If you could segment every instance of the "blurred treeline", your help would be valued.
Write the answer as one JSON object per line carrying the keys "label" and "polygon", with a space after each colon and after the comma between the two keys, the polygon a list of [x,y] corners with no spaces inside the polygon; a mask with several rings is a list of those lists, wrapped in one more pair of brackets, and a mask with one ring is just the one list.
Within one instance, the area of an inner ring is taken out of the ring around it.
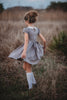
{"label": "blurred treeline", "polygon": [[0,14],[4,9],[3,4],[0,4]]}
{"label": "blurred treeline", "polygon": [[[54,2],[50,2],[52,3],[45,9],[36,9],[39,13],[40,14],[39,19],[39,21],[48,20],[67,20],[67,2],[61,3],[63,2],[56,2],[58,3]],[[23,20],[23,19],[25,12],[29,11],[27,10],[31,10],[34,8],[30,7],[22,7],[24,6],[20,7],[19,6],[17,7],[9,8],[5,10],[2,3],[1,5],[0,3],[0,21],[4,21],[11,20],[16,21]]]}
{"label": "blurred treeline", "polygon": [[50,9],[58,10],[56,9],[60,10],[67,11],[67,2],[62,2],[58,1],[60,2],[51,2],[51,4],[45,9],[48,10],[52,10]]}

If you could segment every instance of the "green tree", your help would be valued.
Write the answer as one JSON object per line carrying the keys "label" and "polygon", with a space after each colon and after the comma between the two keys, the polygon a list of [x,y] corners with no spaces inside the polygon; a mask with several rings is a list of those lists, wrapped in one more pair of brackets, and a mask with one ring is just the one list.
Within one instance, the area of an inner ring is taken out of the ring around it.
{"label": "green tree", "polygon": [[3,12],[4,8],[3,9],[3,4],[0,4],[0,13]]}
{"label": "green tree", "polygon": [[60,2],[51,2],[50,5],[45,9],[48,10],[55,9],[53,10],[59,9],[63,11],[67,11],[67,2],[62,2],[58,1]]}

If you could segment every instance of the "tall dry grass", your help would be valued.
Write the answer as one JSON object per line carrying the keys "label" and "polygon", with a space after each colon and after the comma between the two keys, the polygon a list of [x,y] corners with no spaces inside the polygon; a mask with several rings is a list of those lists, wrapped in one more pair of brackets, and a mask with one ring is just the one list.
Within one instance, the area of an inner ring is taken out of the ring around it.
{"label": "tall dry grass", "polygon": [[[23,28],[24,26],[25,28],[25,24],[21,21],[17,22],[9,21],[1,21],[0,24],[0,52],[1,50],[0,55],[1,55],[0,59],[2,59],[3,58],[4,60],[4,56],[3,56],[4,54],[6,58],[9,53],[10,52],[14,49],[18,47],[18,46],[24,42],[24,37],[22,32]],[[53,36],[58,34],[59,32],[64,30],[67,31],[67,27],[66,29],[67,25],[67,23],[64,21],[51,21],[53,22],[49,21],[43,21],[45,22],[40,21],[42,22],[38,22],[37,21],[36,26],[39,27],[41,32],[46,39],[47,43],[47,46],[49,44],[53,37]],[[39,38],[38,36],[37,40],[41,43],[43,44],[43,43]]]}
{"label": "tall dry grass", "polygon": [[[32,67],[38,86],[38,87],[34,89],[33,90],[31,93],[30,97],[29,97],[27,89],[27,82],[25,73],[23,69],[22,70],[23,60],[22,62],[12,59],[8,58],[9,53],[15,49],[16,48],[23,43],[24,43],[24,37],[22,31],[25,26],[25,25],[22,20],[18,21],[10,21],[12,20],[7,21],[1,20],[0,23],[0,94],[1,92],[0,96],[2,100],[10,99],[11,100],[15,99],[22,100],[20,99],[27,100],[25,99],[32,100],[40,100],[38,99],[45,100],[57,100],[59,97],[59,100],[65,100],[67,93],[66,95],[66,91],[67,87],[66,88],[67,80],[67,76],[66,74],[67,68],[63,61],[63,60],[60,59],[60,56],[57,56],[55,52],[53,53],[49,52],[48,49],[48,45],[52,39],[54,35],[58,35],[59,32],[64,30],[65,31],[67,32],[67,25],[66,21],[62,20],[63,21],[53,20],[55,21],[48,20],[44,20],[44,16],[42,20],[36,23],[36,26],[39,27],[41,32],[46,39],[47,43],[47,49],[46,53],[42,58],[40,62],[36,65],[33,65]],[[38,36],[37,40],[41,43],[43,44],[43,43]],[[44,15],[44,12],[42,10],[43,15]]]}
{"label": "tall dry grass", "polygon": [[[49,20],[55,20],[53,21],[58,20],[62,20],[60,21],[65,20],[67,21],[67,12],[63,12],[62,10],[49,10],[51,11],[43,10],[39,10],[35,9],[39,12],[39,21],[43,21],[44,19],[44,21]],[[2,11],[4,12],[0,14],[0,20],[6,20],[4,21],[11,20],[16,21],[23,20],[24,14],[28,11],[30,10],[24,10],[18,7],[14,8],[8,9],[4,11]],[[60,18],[60,16],[61,16],[61,17]]]}

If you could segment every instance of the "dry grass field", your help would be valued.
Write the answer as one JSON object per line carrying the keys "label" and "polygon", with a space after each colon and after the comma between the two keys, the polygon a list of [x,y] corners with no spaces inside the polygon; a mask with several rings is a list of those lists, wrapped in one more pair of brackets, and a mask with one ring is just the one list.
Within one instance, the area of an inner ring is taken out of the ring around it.
{"label": "dry grass field", "polygon": [[[21,63],[20,61],[8,58],[9,53],[23,43],[24,43],[24,39],[22,31],[25,26],[24,22],[22,17],[24,12],[19,14],[18,10],[14,16],[11,11],[10,15],[8,12],[8,14],[10,16],[5,16],[7,15],[7,12],[5,12],[0,15],[0,100],[7,100],[5,99],[12,100],[58,100],[66,100],[67,94],[67,66],[64,61],[64,56],[58,55],[57,56],[56,52],[51,52],[48,50],[48,46],[52,39],[54,35],[58,35],[59,33],[59,32],[63,31],[67,32],[67,13],[65,13],[61,11],[56,11],[46,12],[46,14],[44,10],[43,11],[39,11],[40,16],[39,17],[39,21],[37,21],[36,26],[39,27],[41,32],[46,39],[47,43],[47,45],[46,54],[45,54],[37,65],[32,65],[32,67],[37,83],[38,87],[33,89],[30,96],[28,95],[27,86],[27,82],[25,73],[22,67],[23,63],[23,60]],[[42,45],[43,43],[38,37],[37,39]],[[3,14],[5,13],[5,15]],[[17,15],[18,13],[18,17]]]}

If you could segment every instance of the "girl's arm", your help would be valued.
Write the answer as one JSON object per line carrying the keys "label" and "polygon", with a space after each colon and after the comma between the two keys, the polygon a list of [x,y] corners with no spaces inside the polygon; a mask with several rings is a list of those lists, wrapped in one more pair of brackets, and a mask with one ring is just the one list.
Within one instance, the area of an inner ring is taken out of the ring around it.
{"label": "girl's arm", "polygon": [[44,37],[40,32],[38,36],[40,37],[44,44],[44,54],[45,54],[46,42],[45,38]]}
{"label": "girl's arm", "polygon": [[21,58],[26,58],[26,54],[28,43],[29,38],[28,40],[28,34],[26,33],[24,33],[24,39],[25,41],[24,45],[24,49],[21,55]]}
{"label": "girl's arm", "polygon": [[28,34],[26,33],[24,33],[24,37],[25,41],[24,46],[24,51],[26,54],[28,43],[29,39],[28,38]]}

